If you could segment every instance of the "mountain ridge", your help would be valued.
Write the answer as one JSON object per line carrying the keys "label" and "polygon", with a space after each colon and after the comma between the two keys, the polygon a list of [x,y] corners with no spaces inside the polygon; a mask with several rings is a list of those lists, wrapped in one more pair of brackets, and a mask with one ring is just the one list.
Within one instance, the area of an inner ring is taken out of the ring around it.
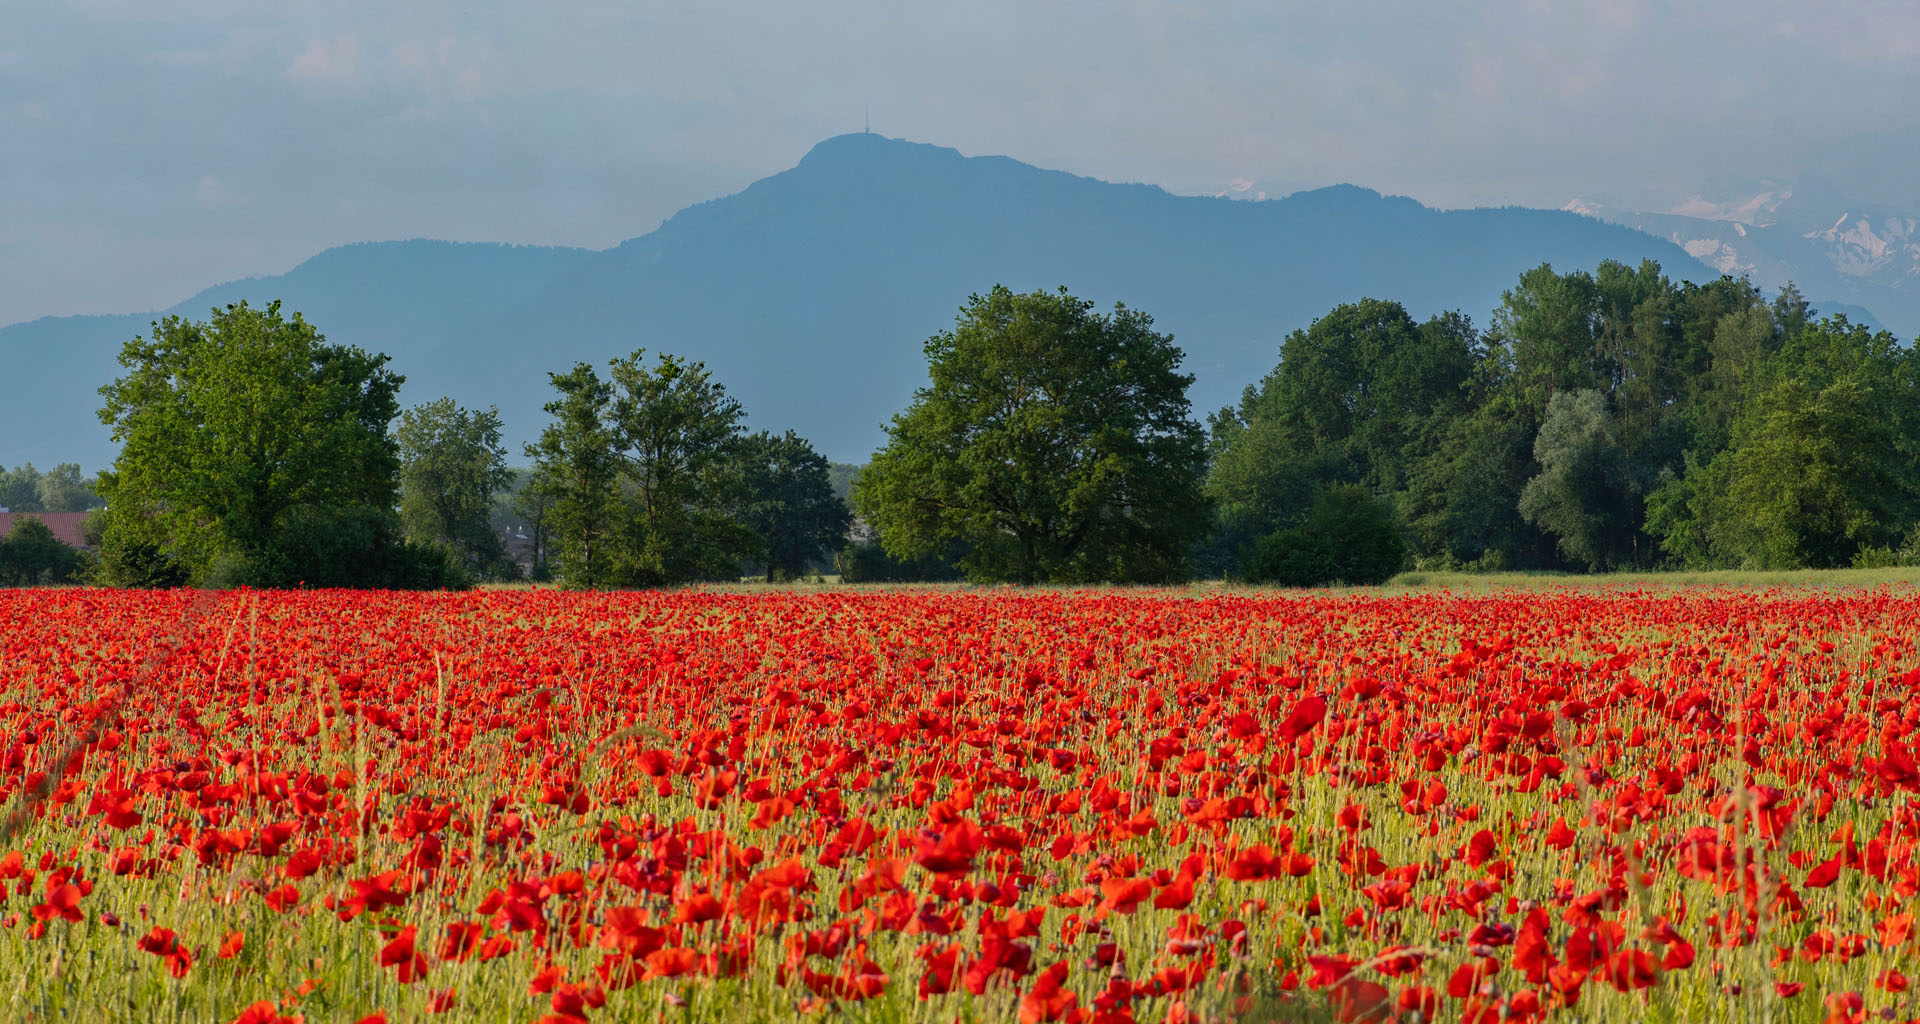
{"label": "mountain ridge", "polygon": [[[1148,184],[1118,184],[929,144],[856,133],[822,140],[790,168],[732,194],[683,208],[651,231],[603,250],[418,240],[334,246],[284,274],[219,284],[163,311],[201,319],[210,307],[242,299],[300,311],[333,341],[389,353],[408,381],[401,398],[408,406],[449,394],[464,405],[500,407],[514,458],[545,422],[546,373],[644,348],[704,360],[747,410],[753,428],[796,429],[832,458],[860,462],[884,436],[880,425],[924,383],[923,341],[948,326],[967,295],[1003,283],[1022,291],[1062,286],[1103,306],[1119,300],[1149,313],[1186,350],[1196,414],[1228,403],[1275,364],[1283,337],[1340,303],[1370,296],[1400,300],[1418,317],[1458,308],[1482,323],[1521,271],[1546,261],[1563,268],[1653,258],[1673,277],[1703,281],[1719,275],[1667,240],[1567,212],[1522,209],[1441,210],[1355,185],[1336,185],[1258,201],[1176,195]],[[113,355],[159,314],[42,319],[0,329],[0,350],[44,386],[0,399],[0,463],[64,460],[104,466],[113,450],[94,414],[96,389],[117,374]]]}
{"label": "mountain ridge", "polygon": [[1825,296],[1830,308],[1871,309],[1909,338],[1920,325],[1920,213],[1849,199],[1822,181],[1783,183],[1771,182],[1715,199],[1693,194],[1665,211],[1635,211],[1597,200],[1574,199],[1562,209],[1664,238],[1723,273],[1747,276],[1762,288],[1777,289],[1791,279],[1805,294]]}

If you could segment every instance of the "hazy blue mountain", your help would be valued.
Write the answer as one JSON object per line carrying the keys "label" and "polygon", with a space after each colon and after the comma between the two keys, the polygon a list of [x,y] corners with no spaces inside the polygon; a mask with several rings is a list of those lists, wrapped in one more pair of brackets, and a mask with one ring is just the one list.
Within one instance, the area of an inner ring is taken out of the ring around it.
{"label": "hazy blue mountain", "polygon": [[591,250],[417,240],[349,245],[327,250],[280,276],[240,280],[210,288],[166,310],[148,314],[45,318],[0,329],[0,464],[79,462],[90,472],[110,464],[116,449],[97,417],[99,388],[120,374],[117,356],[126,341],[148,333],[154,320],[171,313],[204,321],[213,308],[244,299],[258,305],[279,298],[284,310],[303,312],[329,339],[389,353],[410,379],[401,396],[408,405],[432,399],[421,390],[439,380],[474,386],[490,376],[471,365],[483,346],[488,316],[526,301],[562,274],[595,255]]}
{"label": "hazy blue mountain", "polygon": [[[1458,307],[1482,323],[1522,270],[1546,261],[1563,268],[1654,258],[1674,277],[1701,281],[1719,275],[1669,241],[1570,212],[1520,209],[1443,211],[1345,184],[1263,202],[1175,196],[1151,186],[1113,184],[1039,169],[1002,157],[967,158],[950,149],[859,134],[827,139],[792,168],[730,196],[684,209],[653,232],[601,252],[414,241],[351,246],[327,251],[285,275],[221,285],[175,307],[194,318],[226,300],[281,298],[335,340],[387,352],[408,379],[402,401],[410,405],[448,394],[467,405],[500,407],[514,452],[543,425],[548,372],[646,347],[703,359],[746,407],[755,427],[798,429],[834,460],[863,461],[883,436],[881,425],[924,381],[923,341],[946,326],[969,293],[1003,282],[1019,290],[1061,286],[1104,306],[1120,299],[1147,312],[1186,349],[1197,411],[1216,409],[1273,367],[1282,337],[1339,303],[1369,296],[1398,299],[1420,316]],[[114,354],[151,316],[45,319],[0,330],[0,357],[8,368],[0,399],[0,462],[82,460],[89,468],[110,462],[113,451],[95,417],[97,387],[115,375]]]}

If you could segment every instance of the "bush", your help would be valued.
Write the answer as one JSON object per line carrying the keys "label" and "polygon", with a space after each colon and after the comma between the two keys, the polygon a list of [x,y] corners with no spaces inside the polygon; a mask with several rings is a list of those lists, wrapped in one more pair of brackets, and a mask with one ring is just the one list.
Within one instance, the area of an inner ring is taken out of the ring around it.
{"label": "bush", "polygon": [[267,550],[231,564],[216,563],[209,573],[208,585],[296,588],[464,589],[472,584],[458,557],[440,546],[403,541],[398,517],[388,511],[365,506],[342,509],[303,508],[282,519]]}
{"label": "bush", "polygon": [[91,582],[104,586],[141,589],[161,589],[183,586],[190,580],[187,568],[170,554],[149,542],[134,540],[109,529],[102,540],[98,560],[93,567]]}
{"label": "bush", "polygon": [[43,521],[33,516],[25,516],[18,519],[0,545],[0,585],[30,586],[74,582],[82,563],[78,550],[60,541]]}
{"label": "bush", "polygon": [[[944,582],[963,579],[962,571],[955,566],[956,558],[925,557],[909,560],[900,560],[888,555],[878,540],[856,541],[843,549],[836,558],[836,566],[843,582],[852,583],[885,582]],[[959,547],[951,544],[949,554]]]}
{"label": "bush", "polygon": [[1296,587],[1315,586],[1330,582],[1337,578],[1333,568],[1335,552],[1325,537],[1303,525],[1263,537],[1256,541],[1243,566],[1243,574],[1247,582],[1276,584]]}
{"label": "bush", "polygon": [[1318,586],[1336,582],[1354,585],[1375,585],[1391,579],[1406,563],[1407,548],[1389,505],[1358,484],[1331,484],[1318,490],[1311,513],[1303,524],[1256,540],[1243,565],[1243,579],[1250,583],[1275,583],[1286,586]]}

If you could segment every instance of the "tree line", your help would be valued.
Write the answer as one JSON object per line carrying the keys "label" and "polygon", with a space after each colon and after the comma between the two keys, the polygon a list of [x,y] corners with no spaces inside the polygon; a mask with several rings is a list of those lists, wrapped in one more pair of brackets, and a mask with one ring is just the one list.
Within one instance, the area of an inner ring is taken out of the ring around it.
{"label": "tree line", "polygon": [[[521,574],[497,530],[501,493],[513,480],[497,409],[466,409],[447,397],[402,410],[397,397],[404,378],[387,368],[388,357],[328,342],[303,316],[240,303],[216,310],[205,323],[170,317],[122,348],[123,375],[103,388],[101,416],[122,448],[95,488],[105,504],[93,525],[99,540],[92,579],[121,586],[324,586],[440,588]],[[534,528],[532,573],[582,587],[668,585],[696,580],[736,578],[749,566],[769,578],[798,573],[842,542],[850,517],[829,481],[826,461],[796,434],[746,433],[741,408],[700,364],[665,355],[649,366],[638,353],[612,362],[604,379],[589,365],[550,375],[558,396],[547,408],[555,420],[525,453],[534,463],[508,504]]]}
{"label": "tree line", "polygon": [[1216,502],[1217,530],[1200,558],[1207,567],[1230,571],[1253,539],[1295,525],[1316,494],[1341,485],[1360,486],[1390,505],[1416,566],[1604,570],[1672,568],[1785,568],[1891,564],[1920,557],[1920,359],[1893,339],[1835,316],[1819,320],[1791,285],[1770,301],[1745,279],[1674,284],[1650,260],[1635,268],[1608,261],[1591,273],[1539,267],[1523,275],[1483,332],[1455,313],[1417,323],[1395,303],[1368,300],[1342,306],[1287,338],[1276,370],[1210,419],[1213,458],[1206,487]]}
{"label": "tree line", "polygon": [[60,540],[39,516],[47,513],[60,514],[84,512],[102,505],[76,463],[62,463],[45,472],[28,463],[9,469],[0,466],[0,512],[16,514],[6,535],[0,537],[0,586],[23,586],[77,582],[85,576],[88,565],[84,554]]}
{"label": "tree line", "polygon": [[[387,357],[328,342],[299,316],[237,304],[199,324],[171,317],[125,347],[101,413],[123,450],[97,482],[98,581],[120,584],[450,586],[529,571],[578,587],[631,587],[836,570],[847,580],[965,579],[1025,583],[1170,582],[1197,576],[1301,584],[1378,582],[1405,568],[1588,570],[1865,565],[1920,561],[1920,361],[1890,336],[1814,312],[1791,285],[1771,300],[1744,279],[1673,283],[1653,264],[1603,263],[1593,271],[1526,271],[1483,330],[1456,312],[1417,321],[1398,302],[1368,299],[1340,306],[1284,338],[1274,370],[1203,422],[1192,414],[1180,348],[1143,312],[1119,305],[1105,314],[1065,291],[1018,294],[1002,286],[969,298],[952,327],[925,341],[928,377],[865,467],[831,466],[799,435],[745,430],[745,411],[699,361],[644,352],[550,373],[549,423],[523,453],[531,469],[510,470],[498,414],[442,399],[402,411]],[[503,513],[532,532],[517,559],[500,542]]]}

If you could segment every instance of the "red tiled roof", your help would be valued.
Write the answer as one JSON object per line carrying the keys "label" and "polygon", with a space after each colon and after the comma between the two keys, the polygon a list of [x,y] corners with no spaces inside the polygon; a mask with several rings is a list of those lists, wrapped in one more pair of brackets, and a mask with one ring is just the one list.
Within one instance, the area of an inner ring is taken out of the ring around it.
{"label": "red tiled roof", "polygon": [[38,518],[48,526],[56,538],[66,544],[76,547],[85,547],[83,524],[88,512],[68,512],[64,513],[0,513],[0,538],[6,537],[17,521],[26,517]]}

